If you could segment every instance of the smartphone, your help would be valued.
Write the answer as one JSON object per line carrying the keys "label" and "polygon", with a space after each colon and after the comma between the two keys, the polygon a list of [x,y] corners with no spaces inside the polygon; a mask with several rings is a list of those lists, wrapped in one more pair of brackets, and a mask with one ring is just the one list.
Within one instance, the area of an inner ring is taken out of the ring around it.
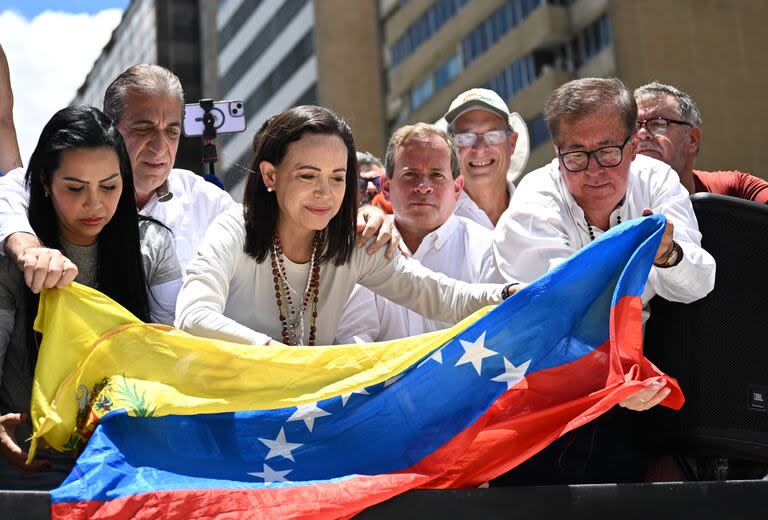
{"label": "smartphone", "polygon": [[[216,101],[211,111],[214,118],[214,128],[218,134],[243,132],[246,128],[246,121],[243,101]],[[204,112],[203,108],[198,104],[193,103],[185,105],[183,128],[183,132],[186,137],[199,136],[203,135],[204,127],[203,120]]]}

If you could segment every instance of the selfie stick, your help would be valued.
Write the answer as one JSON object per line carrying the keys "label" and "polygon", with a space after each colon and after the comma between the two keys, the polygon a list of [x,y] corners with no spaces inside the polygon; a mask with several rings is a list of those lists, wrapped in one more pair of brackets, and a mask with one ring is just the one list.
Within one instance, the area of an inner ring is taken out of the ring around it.
{"label": "selfie stick", "polygon": [[215,126],[215,119],[212,113],[213,103],[213,99],[202,99],[198,102],[204,111],[203,121],[204,127],[202,137],[203,141],[202,154],[202,161],[207,163],[209,167],[209,174],[215,177],[214,168],[214,164],[218,159],[218,157],[214,140],[217,136],[217,132]]}

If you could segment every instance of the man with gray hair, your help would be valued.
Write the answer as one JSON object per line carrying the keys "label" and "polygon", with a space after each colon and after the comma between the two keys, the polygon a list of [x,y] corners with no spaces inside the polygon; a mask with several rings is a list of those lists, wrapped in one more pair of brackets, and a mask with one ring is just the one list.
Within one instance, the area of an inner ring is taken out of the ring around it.
{"label": "man with gray hair", "polygon": [[682,184],[690,194],[702,192],[714,193],[736,197],[768,204],[768,182],[757,177],[738,171],[708,171],[694,170],[694,165],[701,143],[701,118],[697,105],[689,95],[673,86],[653,81],[634,90],[634,96],[638,105],[637,136],[639,145],[638,153],[664,161],[676,171]]}

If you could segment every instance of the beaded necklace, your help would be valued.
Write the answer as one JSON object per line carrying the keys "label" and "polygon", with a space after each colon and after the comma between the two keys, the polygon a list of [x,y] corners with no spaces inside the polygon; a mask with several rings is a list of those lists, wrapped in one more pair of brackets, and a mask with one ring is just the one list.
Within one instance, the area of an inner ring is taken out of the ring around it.
{"label": "beaded necklace", "polygon": [[[588,228],[588,232],[590,239],[590,241],[594,241],[595,238],[593,230],[591,225],[585,213],[584,217]],[[621,215],[617,213],[617,225],[620,225],[622,221],[621,220]]]}
{"label": "beaded necklace", "polygon": [[305,289],[301,305],[297,307],[293,303],[284,263],[283,255],[278,235],[274,237],[273,246],[270,252],[276,300],[279,317],[281,323],[283,343],[287,345],[299,345],[303,342],[304,330],[304,314],[308,307],[310,311],[309,345],[314,346],[316,337],[316,324],[320,266],[318,260],[319,252],[322,242],[322,232],[317,232],[313,240],[312,253],[310,263],[310,272]]}

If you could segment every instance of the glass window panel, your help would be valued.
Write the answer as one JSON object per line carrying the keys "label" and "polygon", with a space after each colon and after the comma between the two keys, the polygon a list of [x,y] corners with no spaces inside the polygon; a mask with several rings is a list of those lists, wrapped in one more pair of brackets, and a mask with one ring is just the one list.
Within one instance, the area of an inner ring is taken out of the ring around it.
{"label": "glass window panel", "polygon": [[515,26],[521,22],[522,18],[522,0],[512,0],[511,4],[513,9],[513,22]]}

